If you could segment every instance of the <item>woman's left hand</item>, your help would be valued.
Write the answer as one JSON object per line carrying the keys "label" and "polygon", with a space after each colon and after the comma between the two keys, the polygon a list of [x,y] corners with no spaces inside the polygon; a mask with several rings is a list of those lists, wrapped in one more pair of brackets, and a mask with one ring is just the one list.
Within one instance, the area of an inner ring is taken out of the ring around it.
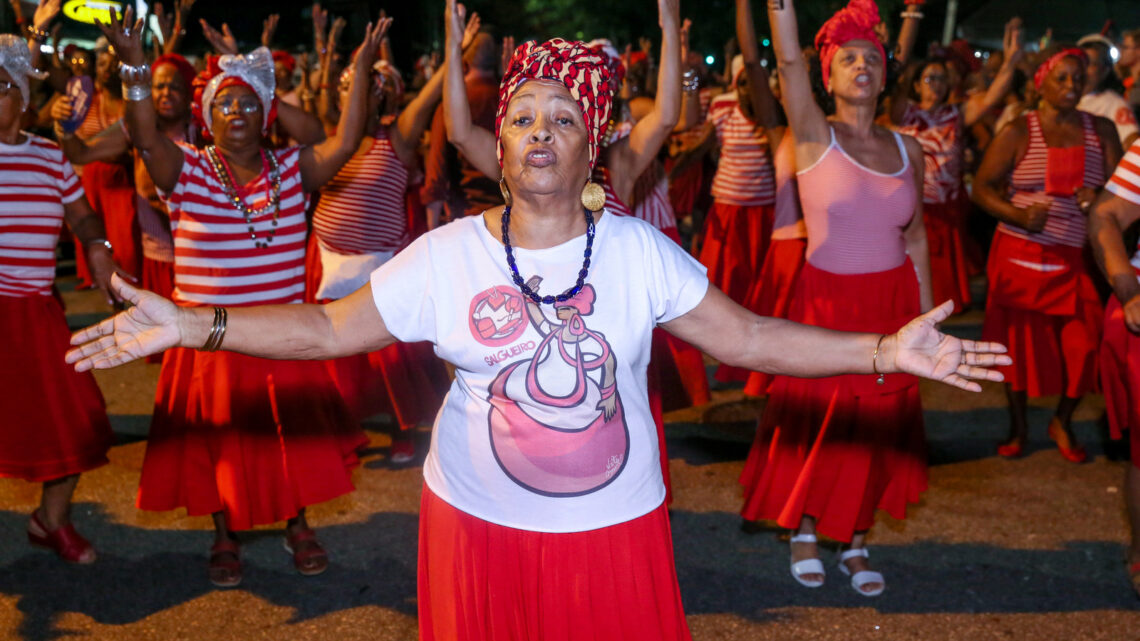
{"label": "woman's left hand", "polygon": [[976,381],[982,380],[998,382],[1003,381],[1003,374],[990,368],[1012,364],[1012,359],[1006,355],[1006,347],[996,342],[964,340],[939,332],[937,324],[949,317],[955,307],[953,301],[947,301],[928,312],[914,319],[899,330],[893,337],[895,343],[894,362],[895,370],[938,381],[969,391],[981,391],[981,386]]}
{"label": "woman's left hand", "polygon": [[356,74],[355,78],[367,78],[370,69],[377,58],[380,44],[392,23],[393,19],[389,17],[381,17],[374,23],[370,23],[366,28],[364,39],[358,50],[354,61]]}

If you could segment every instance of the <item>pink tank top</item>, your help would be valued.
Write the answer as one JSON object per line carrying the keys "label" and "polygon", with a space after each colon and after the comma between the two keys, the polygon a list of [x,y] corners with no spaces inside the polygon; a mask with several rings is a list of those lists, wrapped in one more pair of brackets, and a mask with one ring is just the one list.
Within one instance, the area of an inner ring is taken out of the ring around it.
{"label": "pink tank top", "polygon": [[850,157],[839,144],[832,128],[830,144],[816,164],[796,173],[802,210],[808,233],[807,260],[817,268],[837,274],[874,273],[896,268],[906,260],[906,254],[903,232],[913,217],[917,199],[915,180],[903,140],[896,131],[894,135],[903,167],[894,173],[884,173],[867,168]]}

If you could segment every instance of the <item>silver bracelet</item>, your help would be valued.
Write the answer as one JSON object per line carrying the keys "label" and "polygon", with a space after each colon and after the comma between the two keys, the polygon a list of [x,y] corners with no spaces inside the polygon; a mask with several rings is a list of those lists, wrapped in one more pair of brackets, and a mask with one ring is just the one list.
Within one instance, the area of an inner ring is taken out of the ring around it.
{"label": "silver bracelet", "polygon": [[901,13],[900,17],[904,19],[908,19],[912,18],[916,19],[920,19],[924,18],[924,13],[920,12],[916,10],[908,10]]}
{"label": "silver bracelet", "polygon": [[143,84],[149,85],[151,80],[151,70],[149,64],[145,63],[138,65],[129,65],[125,63],[120,63],[119,70],[119,75],[123,83],[130,85]]}
{"label": "silver bracelet", "polygon": [[136,102],[143,101],[151,95],[151,87],[149,83],[147,84],[131,84],[126,86],[125,96],[127,101]]}

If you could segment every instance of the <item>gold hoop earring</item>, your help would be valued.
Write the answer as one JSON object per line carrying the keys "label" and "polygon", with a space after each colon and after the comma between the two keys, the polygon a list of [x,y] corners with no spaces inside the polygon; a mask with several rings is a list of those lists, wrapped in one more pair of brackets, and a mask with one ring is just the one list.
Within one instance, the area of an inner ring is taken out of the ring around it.
{"label": "gold hoop earring", "polygon": [[582,205],[587,209],[593,212],[601,211],[605,205],[606,195],[602,186],[597,183],[589,180],[583,188],[580,198]]}
{"label": "gold hoop earring", "polygon": [[505,205],[509,207],[512,203],[512,199],[510,191],[505,182],[505,177],[501,177],[499,183],[501,194]]}

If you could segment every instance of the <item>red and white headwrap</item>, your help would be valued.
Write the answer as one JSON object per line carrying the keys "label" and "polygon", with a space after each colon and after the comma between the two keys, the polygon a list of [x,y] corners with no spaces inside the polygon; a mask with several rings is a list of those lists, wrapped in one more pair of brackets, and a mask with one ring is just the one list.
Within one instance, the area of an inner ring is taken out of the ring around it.
{"label": "red and white headwrap", "polygon": [[1036,71],[1034,77],[1035,88],[1039,90],[1047,76],[1058,63],[1065,58],[1072,57],[1078,60],[1083,69],[1088,67],[1089,61],[1088,57],[1082,49],[1078,48],[1068,48],[1060,51],[1053,55],[1040,65]]}
{"label": "red and white headwrap", "polygon": [[226,87],[240,85],[249,88],[257,97],[261,103],[263,114],[263,132],[267,130],[275,114],[276,89],[274,61],[269,49],[263,46],[247,54],[241,55],[224,55],[219,58],[209,60],[208,69],[199,75],[199,80],[208,79],[200,93],[195,91],[194,111],[196,117],[200,118],[207,132],[212,128],[212,104],[217,93]]}
{"label": "red and white headwrap", "polygon": [[[878,7],[873,0],[850,0],[847,6],[839,11],[822,26],[815,38],[815,46],[819,52],[824,86],[828,86],[832,59],[840,47],[853,40],[867,40],[876,46],[885,65],[886,55],[883,46],[874,30],[880,22]],[[885,83],[886,79],[884,72],[883,77]]]}
{"label": "red and white headwrap", "polygon": [[528,80],[549,80],[563,83],[579,107],[586,125],[591,172],[596,164],[601,140],[610,117],[612,107],[611,72],[608,57],[605,53],[576,41],[572,42],[556,38],[541,44],[534,41],[525,42],[516,48],[500,87],[495,127],[499,164],[503,164],[503,148],[501,140],[501,130],[508,105],[519,88]]}
{"label": "red and white headwrap", "polygon": [[619,93],[625,76],[626,70],[621,56],[610,40],[603,38],[590,41],[587,46],[599,50],[605,54],[609,62],[611,77],[611,86],[616,96]]}

